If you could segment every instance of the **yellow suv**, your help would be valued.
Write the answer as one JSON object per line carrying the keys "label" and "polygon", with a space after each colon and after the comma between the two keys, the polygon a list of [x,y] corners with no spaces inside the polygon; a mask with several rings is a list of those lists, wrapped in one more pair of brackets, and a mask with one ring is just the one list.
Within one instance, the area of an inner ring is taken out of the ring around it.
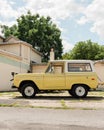
{"label": "yellow suv", "polygon": [[95,72],[94,73],[93,62],[89,60],[53,60],[55,61],[50,61],[47,66],[46,71],[43,73],[31,73],[17,74],[14,76],[13,85],[14,87],[18,88],[19,92],[26,98],[32,98],[39,92],[44,92],[56,90],[68,90],[68,91],[73,97],[77,97],[82,98],[87,96],[88,92],[88,91],[96,89],[98,85],[97,76]]}

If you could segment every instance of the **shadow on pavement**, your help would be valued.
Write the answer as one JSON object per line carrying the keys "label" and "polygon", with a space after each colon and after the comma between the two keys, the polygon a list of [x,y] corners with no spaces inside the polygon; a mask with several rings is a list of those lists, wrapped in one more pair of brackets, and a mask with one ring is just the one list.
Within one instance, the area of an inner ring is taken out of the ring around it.
{"label": "shadow on pavement", "polygon": [[21,96],[17,96],[13,98],[16,99],[22,99],[26,100],[24,99],[37,100],[71,100],[69,101],[74,100],[72,101],[77,100],[90,101],[97,101],[104,100],[104,97],[102,96],[88,96],[85,98],[74,98],[70,96],[53,96],[55,95],[50,96],[46,95],[48,96],[44,95],[41,96],[37,94],[34,98],[24,98]]}

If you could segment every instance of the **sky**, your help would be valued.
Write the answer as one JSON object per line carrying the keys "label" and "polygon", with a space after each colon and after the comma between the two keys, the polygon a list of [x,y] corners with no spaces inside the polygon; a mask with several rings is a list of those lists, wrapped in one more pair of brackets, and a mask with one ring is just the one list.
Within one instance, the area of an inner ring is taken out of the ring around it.
{"label": "sky", "polygon": [[[104,0],[0,0],[0,24],[4,25],[11,26],[14,24],[16,24],[16,19],[22,15],[22,14],[26,14],[29,9],[33,15],[37,14],[39,14],[46,17],[46,16],[50,16],[52,18],[53,24],[54,22],[61,31],[61,34],[62,42],[64,49],[64,53],[70,51],[74,46],[77,42],[81,41],[85,41],[90,39],[93,42],[99,43],[100,45],[104,45]],[[1,32],[1,28],[0,31],[0,35],[2,35]]]}

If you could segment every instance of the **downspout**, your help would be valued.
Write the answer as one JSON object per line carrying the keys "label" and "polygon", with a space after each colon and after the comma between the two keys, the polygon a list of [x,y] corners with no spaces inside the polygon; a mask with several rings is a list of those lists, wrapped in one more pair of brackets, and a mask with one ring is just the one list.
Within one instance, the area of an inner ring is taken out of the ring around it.
{"label": "downspout", "polygon": [[30,61],[29,70],[32,74],[32,63],[31,59],[32,53],[32,47],[30,47]]}

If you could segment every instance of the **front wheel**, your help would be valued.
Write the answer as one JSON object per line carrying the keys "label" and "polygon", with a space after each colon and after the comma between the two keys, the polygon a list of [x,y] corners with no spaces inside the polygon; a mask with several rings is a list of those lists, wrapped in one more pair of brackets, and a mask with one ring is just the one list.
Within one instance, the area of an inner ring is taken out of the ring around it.
{"label": "front wheel", "polygon": [[24,84],[21,90],[21,92],[23,96],[23,97],[27,98],[31,98],[35,97],[36,93],[36,90],[33,84],[29,83],[25,84]]}
{"label": "front wheel", "polygon": [[72,90],[68,90],[68,92],[73,98],[74,96]]}
{"label": "front wheel", "polygon": [[88,89],[87,86],[83,85],[79,85],[81,84],[77,85],[76,85],[72,87],[72,95],[77,98],[82,98],[86,97],[88,93]]}

